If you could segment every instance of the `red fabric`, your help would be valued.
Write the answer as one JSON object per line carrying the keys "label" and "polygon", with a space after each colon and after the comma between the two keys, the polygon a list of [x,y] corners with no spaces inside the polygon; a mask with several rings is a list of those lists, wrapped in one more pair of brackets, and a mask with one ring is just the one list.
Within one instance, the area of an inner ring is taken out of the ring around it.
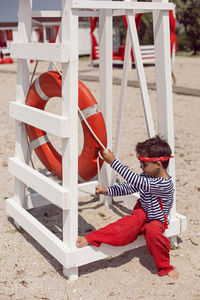
{"label": "red fabric", "polygon": [[174,156],[171,156],[167,157],[139,157],[137,158],[141,161],[148,162],[153,162],[157,161],[164,162],[170,159],[171,158],[175,157]]}
{"label": "red fabric", "polygon": [[168,273],[174,269],[170,264],[169,251],[170,253],[170,243],[169,239],[162,234],[164,231],[164,224],[157,220],[153,221],[147,223],[146,214],[142,208],[139,200],[138,200],[133,210],[131,215],[126,216],[122,218],[117,221],[106,226],[85,236],[89,244],[99,247],[103,243],[109,244],[115,246],[122,246],[130,243],[136,240],[139,234],[144,234],[146,241],[148,250],[153,257],[158,271],[158,275],[162,276]]}
{"label": "red fabric", "polygon": [[177,51],[177,40],[175,31],[176,29],[176,17],[173,12],[172,10],[169,11],[169,15],[170,31],[170,39],[171,47],[170,52],[171,50],[171,57],[172,55],[173,47],[175,44],[175,51]]}
{"label": "red fabric", "polygon": [[[90,17],[90,29],[92,48],[92,55],[91,53],[92,60],[97,59],[99,59],[99,54],[96,49],[98,47],[98,43],[96,38],[93,32],[94,32],[98,18],[96,17]],[[116,60],[124,60],[125,50],[125,45],[121,46],[120,46],[118,51],[117,52],[113,52],[113,59]],[[142,14],[136,14],[135,16],[136,28],[138,29],[139,26],[141,22]],[[126,30],[128,26],[126,15],[124,15],[122,16],[125,24]],[[132,60],[134,60],[133,55],[133,51],[131,48],[131,52]]]}
{"label": "red fabric", "polygon": [[6,35],[6,40],[8,41],[12,41],[13,39],[13,35],[12,30],[7,30],[5,31]]}
{"label": "red fabric", "polygon": [[38,36],[38,42],[43,42],[43,33],[42,28],[39,27],[35,29],[36,32]]}
{"label": "red fabric", "polygon": [[96,28],[97,18],[98,17],[90,17],[90,26],[91,32],[90,30],[91,35],[92,49],[92,61],[93,59],[97,59],[99,58],[99,54],[97,52],[96,48],[98,45],[97,40],[93,32],[94,32],[95,28]]}

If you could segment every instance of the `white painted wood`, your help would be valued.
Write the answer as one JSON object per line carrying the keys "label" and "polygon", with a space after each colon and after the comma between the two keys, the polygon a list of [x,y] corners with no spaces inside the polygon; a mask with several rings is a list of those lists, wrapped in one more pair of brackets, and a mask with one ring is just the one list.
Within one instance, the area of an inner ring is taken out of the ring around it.
{"label": "white painted wood", "polygon": [[49,10],[51,11],[45,10],[41,10],[39,11],[36,10],[32,11],[32,18],[35,17],[35,18],[38,17],[61,17],[62,15],[60,10]]}
{"label": "white painted wood", "polygon": [[135,22],[135,17],[133,12],[131,11],[127,11],[127,19],[130,32],[130,36],[134,55],[134,59],[136,67],[138,79],[139,81],[140,89],[143,105],[147,129],[149,137],[151,137],[155,135],[155,133],[152,114],[150,102],[148,92],[147,86],[144,69],[141,55],[139,42],[138,37],[137,30]]}
{"label": "white painted wood", "polygon": [[78,196],[80,197],[84,196],[88,196],[88,194],[95,194],[95,188],[98,184],[98,181],[94,181],[90,182],[87,182],[78,184]]}
{"label": "white painted wood", "polygon": [[46,32],[46,27],[44,24],[42,27],[43,33],[43,37],[44,43],[47,43]]}
{"label": "white painted wood", "polygon": [[[122,128],[123,115],[125,104],[126,92],[128,77],[128,72],[130,68],[131,50],[131,44],[129,28],[128,27],[126,39],[126,44],[124,60],[122,76],[122,82],[121,86],[119,103],[118,114],[116,130],[115,146],[114,151],[116,158],[118,158],[119,154],[120,145]],[[116,180],[116,172],[112,171],[112,178],[111,183],[114,184]]]}
{"label": "white painted wood", "polygon": [[[112,38],[113,40],[112,27],[112,11],[102,10],[101,9],[99,19],[99,48],[100,52],[99,65],[99,70],[100,80],[99,84],[100,90],[100,110],[103,115],[106,127],[107,133],[107,148],[112,149],[112,51],[113,45]],[[100,184],[105,186],[111,184],[111,167],[107,164],[103,164],[100,173],[100,180],[101,180]],[[103,202],[107,205],[111,205],[112,197],[102,196],[101,194],[100,198],[101,202]]]}
{"label": "white painted wood", "polygon": [[[174,132],[173,109],[173,99],[172,88],[171,69],[170,46],[170,37],[169,20],[169,16],[168,12],[154,12],[153,15],[154,40],[155,48],[155,56],[156,78],[157,93],[158,103],[158,130],[160,135],[164,136],[167,140],[172,150],[172,153],[174,153]],[[175,158],[170,160],[169,169],[169,173],[172,177],[175,187]],[[175,199],[173,207],[171,211],[171,216],[176,215],[176,194],[174,198]],[[167,4],[168,0],[159,0],[163,4]],[[157,3],[158,0],[152,0]]]}
{"label": "white painted wood", "polygon": [[15,119],[22,122],[26,123],[45,131],[53,134],[56,136],[65,138],[69,136],[70,132],[69,131],[69,119],[66,117],[59,116],[55,114],[38,109],[33,107],[18,103],[14,102],[10,102],[10,116]]}
{"label": "white painted wood", "polygon": [[108,1],[80,0],[72,0],[72,8],[76,8],[87,9],[87,8],[94,9],[117,9],[134,10],[135,12],[142,10],[152,10],[150,11],[159,10],[163,10],[167,11],[173,9],[173,4],[171,3],[162,3],[140,2],[135,2],[115,1]]}
{"label": "white painted wood", "polygon": [[181,223],[180,222],[181,225],[180,232],[182,232],[186,231],[187,227],[187,220],[186,216],[184,216],[176,212],[176,217],[179,218]]}
{"label": "white painted wood", "polygon": [[8,214],[16,220],[19,225],[23,228],[41,245],[58,260],[61,264],[65,265],[66,261],[66,252],[70,250],[69,249],[64,243],[49,230],[43,225],[35,218],[29,213],[19,205],[12,198],[6,200],[6,210]]}
{"label": "white painted wood", "polygon": [[[63,211],[63,242],[72,249],[76,248],[76,241],[78,233],[78,116],[77,112],[78,106],[78,17],[72,14],[71,7],[71,0],[62,0],[62,10],[61,33],[61,43],[69,43],[70,47],[69,49],[70,63],[68,64],[62,64],[62,95],[63,99],[62,108],[62,117],[70,117],[70,134],[69,139],[63,139],[62,148],[63,150],[62,154],[63,174],[63,188],[69,190],[69,197],[70,211]],[[68,270],[64,266],[63,273],[71,280],[78,278],[78,269],[75,268]]]}
{"label": "white painted wood", "polygon": [[69,45],[67,44],[46,43],[14,43],[14,41],[11,45],[11,56],[14,58],[21,58],[38,60],[49,61],[64,62],[68,62],[69,58],[68,53]]}
{"label": "white painted wood", "polygon": [[81,17],[99,17],[99,11],[85,10],[77,10],[79,9],[75,10],[72,11],[73,15],[75,15]]}
{"label": "white painted wood", "polygon": [[9,158],[8,171],[28,186],[39,193],[50,201],[54,204],[61,208],[66,209],[70,209],[69,198],[69,193],[67,189],[54,182],[50,179],[22,162],[18,159],[13,157],[14,158]]}
{"label": "white painted wood", "polygon": [[[18,16],[18,29],[17,42],[29,42],[31,38],[31,28],[32,24],[31,20],[32,0],[20,0],[18,5],[19,9]],[[29,63],[24,59],[18,59],[17,64],[16,89],[16,102],[21,104],[25,103],[26,96],[29,86]],[[15,157],[19,159],[24,162],[27,162],[29,158],[29,151],[26,138],[25,127],[21,122],[15,120]],[[17,178],[15,178],[14,198],[23,206],[25,202],[25,187],[24,183]]]}
{"label": "white painted wood", "polygon": [[[52,204],[52,203],[45,198],[40,194],[35,192],[36,193],[31,192],[33,193],[27,194],[25,200],[25,204],[24,208],[26,209],[30,209]],[[95,194],[95,186],[99,183],[96,181],[91,181],[93,182],[89,182],[78,184],[78,197],[84,197],[90,195]]]}

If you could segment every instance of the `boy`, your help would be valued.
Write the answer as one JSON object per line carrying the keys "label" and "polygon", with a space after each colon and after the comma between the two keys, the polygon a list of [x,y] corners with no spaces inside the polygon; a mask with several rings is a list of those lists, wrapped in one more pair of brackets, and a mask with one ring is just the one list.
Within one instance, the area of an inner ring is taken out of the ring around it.
{"label": "boy", "polygon": [[171,151],[170,147],[166,141],[158,136],[156,136],[136,145],[136,150],[137,156],[140,162],[143,172],[139,175],[134,172],[122,164],[116,159],[111,151],[103,151],[102,156],[107,163],[127,181],[107,187],[101,186],[96,186],[96,194],[104,194],[110,196],[119,196],[131,194],[136,192],[140,192],[140,196],[131,214],[122,218],[115,222],[110,224],[105,227],[84,236],[79,236],[77,240],[77,247],[83,247],[89,244],[99,247],[101,243],[106,243],[115,246],[120,246],[128,244],[134,241],[139,234],[144,234],[149,252],[153,256],[158,272],[159,276],[167,275],[174,279],[178,278],[178,272],[170,264],[170,259],[169,255],[170,249],[170,240],[162,234],[168,226],[169,222],[168,218],[173,202],[174,187],[171,178],[167,173],[167,169],[171,155]]}

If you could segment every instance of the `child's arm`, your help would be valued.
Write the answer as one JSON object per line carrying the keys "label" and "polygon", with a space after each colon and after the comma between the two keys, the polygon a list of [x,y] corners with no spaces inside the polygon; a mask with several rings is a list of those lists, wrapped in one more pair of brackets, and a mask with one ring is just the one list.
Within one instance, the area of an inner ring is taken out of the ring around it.
{"label": "child's arm", "polygon": [[102,194],[110,196],[123,196],[132,194],[136,192],[138,192],[138,190],[133,187],[133,186],[126,182],[124,182],[120,184],[115,184],[111,186],[106,187],[102,186],[96,186],[96,194]]}
{"label": "child's arm", "polygon": [[142,176],[137,174],[122,164],[117,160],[112,152],[108,148],[108,150],[102,152],[102,155],[104,159],[107,163],[111,165],[111,167],[125,179],[129,184],[133,185],[135,190],[138,191],[141,189],[145,191],[151,192],[150,191],[150,181],[145,177],[147,176]]}

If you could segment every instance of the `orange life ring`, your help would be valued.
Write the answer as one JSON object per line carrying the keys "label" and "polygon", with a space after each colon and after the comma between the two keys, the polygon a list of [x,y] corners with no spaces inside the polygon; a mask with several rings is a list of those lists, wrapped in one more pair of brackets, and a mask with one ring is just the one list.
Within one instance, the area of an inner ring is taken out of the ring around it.
{"label": "orange life ring", "polygon": [[[61,97],[62,76],[56,71],[50,71],[40,75],[32,84],[28,93],[26,101],[26,105],[28,105],[39,109],[44,110],[49,99],[53,97]],[[46,132],[27,124],[26,125],[26,129],[31,145],[39,159],[48,170],[56,175],[60,179],[62,179],[62,157],[56,150],[48,139]],[[94,97],[85,85],[80,80],[78,83],[78,91],[79,95],[78,102],[79,107],[95,134],[106,148],[107,142],[107,138],[105,125],[102,113],[98,111],[97,103]],[[84,143],[82,151],[78,159],[78,174],[79,182],[89,181],[95,177],[97,173],[97,161],[98,153],[102,148],[91,133],[83,120],[81,120],[84,136]],[[104,161],[100,159],[100,167]]]}

